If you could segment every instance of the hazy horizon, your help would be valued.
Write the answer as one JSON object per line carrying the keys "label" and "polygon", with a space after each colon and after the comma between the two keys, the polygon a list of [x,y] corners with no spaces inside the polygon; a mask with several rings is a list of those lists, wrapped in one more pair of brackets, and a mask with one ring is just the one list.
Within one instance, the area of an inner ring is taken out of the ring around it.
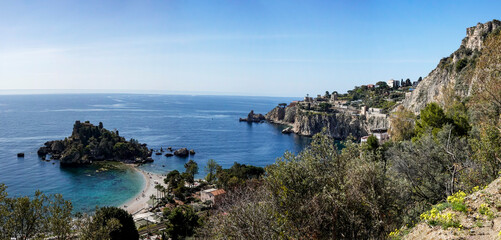
{"label": "hazy horizon", "polygon": [[421,1],[417,2],[387,1],[356,2],[352,1],[193,1],[112,2],[92,1],[24,1],[0,2],[0,91],[62,91],[75,92],[88,91],[101,92],[106,91],[140,93],[258,96],[298,96],[322,94],[326,91],[345,92],[355,86],[393,79],[409,78],[413,81],[425,76],[436,67],[441,58],[448,56],[458,48],[466,33],[466,28],[498,18],[501,1]]}
{"label": "hazy horizon", "polygon": [[202,96],[231,96],[240,97],[238,96],[247,97],[268,97],[273,98],[273,97],[296,98],[302,98],[307,95],[305,93],[304,96],[276,95],[253,95],[248,93],[240,92],[222,92],[200,91],[180,91],[158,90],[149,90],[115,89],[0,89],[0,95],[30,95],[53,94],[127,94],[150,95],[179,95]]}

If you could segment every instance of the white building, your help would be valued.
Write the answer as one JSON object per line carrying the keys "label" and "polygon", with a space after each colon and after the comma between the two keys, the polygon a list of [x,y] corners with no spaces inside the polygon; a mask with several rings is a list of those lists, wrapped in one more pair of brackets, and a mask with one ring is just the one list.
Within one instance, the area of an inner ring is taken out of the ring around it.
{"label": "white building", "polygon": [[399,87],[400,83],[398,80],[391,79],[387,81],[387,85],[391,88]]}
{"label": "white building", "polygon": [[210,189],[209,189],[201,191],[201,197],[200,195],[201,202],[212,201],[212,203],[215,203],[219,201],[223,194],[224,195],[226,193],[224,189],[216,189],[212,188]]}

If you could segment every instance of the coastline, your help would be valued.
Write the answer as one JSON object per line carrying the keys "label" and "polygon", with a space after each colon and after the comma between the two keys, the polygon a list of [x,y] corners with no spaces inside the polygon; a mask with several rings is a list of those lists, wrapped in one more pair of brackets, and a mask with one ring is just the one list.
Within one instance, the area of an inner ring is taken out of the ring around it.
{"label": "coastline", "polygon": [[125,203],[118,206],[133,215],[147,211],[148,207],[148,202],[152,194],[156,196],[157,192],[155,188],[155,185],[159,184],[167,188],[167,185],[163,183],[165,176],[158,174],[150,173],[138,168],[135,164],[126,164],[134,170],[138,172],[143,176],[144,182],[141,192],[136,195]]}

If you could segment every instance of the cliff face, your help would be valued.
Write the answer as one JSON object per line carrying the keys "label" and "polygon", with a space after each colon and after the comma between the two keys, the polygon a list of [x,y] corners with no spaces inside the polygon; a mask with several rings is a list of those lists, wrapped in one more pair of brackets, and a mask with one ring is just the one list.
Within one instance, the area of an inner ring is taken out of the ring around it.
{"label": "cliff face", "polygon": [[276,107],[265,115],[266,118],[269,122],[291,126],[294,133],[306,136],[312,136],[317,133],[321,132],[324,127],[332,137],[339,139],[344,139],[350,135],[357,138],[370,134],[371,129],[384,128],[388,128],[389,126],[388,118],[383,114],[378,115],[360,116],[342,112],[336,113],[330,113],[307,111],[299,109],[295,106],[290,107]]}
{"label": "cliff face", "polygon": [[322,131],[323,128],[326,128],[327,132],[333,137],[339,139],[344,139],[351,135],[357,138],[362,136],[367,135],[367,131],[363,127],[363,125],[358,117],[349,114],[339,113],[330,114],[326,113],[302,113],[297,115],[295,123],[293,125],[293,131],[298,134],[307,136],[311,136]]}
{"label": "cliff face", "polygon": [[501,22],[497,20],[493,20],[484,24],[480,23],[473,27],[468,28],[466,32],[467,36],[463,40],[458,50],[453,53],[448,57],[442,59],[438,65],[428,76],[423,79],[416,89],[405,98],[403,105],[407,108],[417,113],[427,104],[431,102],[437,102],[443,106],[446,90],[450,90],[457,96],[463,98],[471,95],[474,88],[475,80],[480,73],[477,68],[478,58],[485,52],[491,49],[484,49],[484,43],[487,37],[493,34],[498,34],[501,29]]}
{"label": "cliff face", "polygon": [[270,122],[292,126],[296,120],[296,113],[297,109],[296,105],[291,107],[284,107],[286,108],[280,107],[276,107],[269,112],[265,115],[266,120],[270,121]]}
{"label": "cliff face", "polygon": [[360,122],[364,125],[361,126],[368,132],[372,129],[389,129],[390,127],[389,118],[387,115],[383,114],[379,114],[375,115],[369,115]]}

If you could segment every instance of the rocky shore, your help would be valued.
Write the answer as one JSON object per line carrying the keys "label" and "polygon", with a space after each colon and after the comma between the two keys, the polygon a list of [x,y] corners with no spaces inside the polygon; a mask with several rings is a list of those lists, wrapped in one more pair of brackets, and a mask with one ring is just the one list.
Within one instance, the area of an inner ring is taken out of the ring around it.
{"label": "rocky shore", "polygon": [[285,107],[277,106],[265,115],[265,119],[270,123],[283,125],[287,126],[281,133],[294,133],[305,136],[311,136],[325,129],[330,136],[337,139],[345,139],[349,136],[357,138],[370,134],[373,129],[387,129],[389,126],[389,120],[387,114],[362,115],[339,111],[323,112],[300,109],[296,106],[288,106]]}

